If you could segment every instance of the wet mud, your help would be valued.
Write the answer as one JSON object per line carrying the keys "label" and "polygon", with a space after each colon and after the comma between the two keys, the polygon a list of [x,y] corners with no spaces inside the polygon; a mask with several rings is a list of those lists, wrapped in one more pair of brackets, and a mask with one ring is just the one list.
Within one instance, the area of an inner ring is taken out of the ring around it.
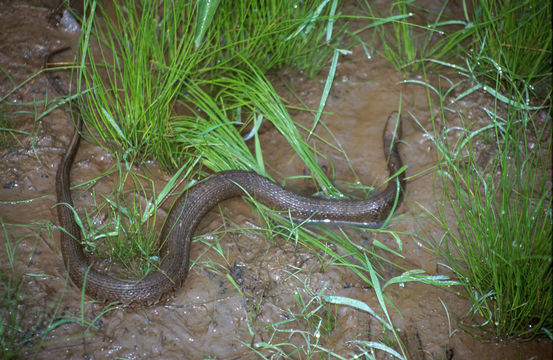
{"label": "wet mud", "polygon": [[[293,344],[298,347],[305,346],[305,338],[298,332],[294,335],[275,332],[271,325],[283,321],[281,328],[313,330],[308,320],[286,323],[298,310],[298,296],[308,299],[319,292],[359,299],[375,309],[379,307],[374,291],[349,271],[339,266],[330,266],[312,251],[282,238],[267,240],[261,232],[249,231],[227,234],[221,242],[223,257],[212,247],[213,235],[204,236],[193,244],[191,258],[195,260],[184,285],[165,304],[137,309],[116,308],[102,315],[103,305],[88,299],[81,305],[81,291],[68,280],[59,249],[54,186],[57,165],[73,133],[72,120],[62,107],[35,121],[33,106],[22,106],[26,110],[13,113],[13,109],[4,109],[6,126],[22,131],[6,138],[0,153],[0,216],[8,230],[0,235],[0,269],[3,274],[12,271],[4,248],[7,243],[17,244],[16,267],[23,277],[21,300],[25,315],[22,324],[29,338],[50,326],[48,315],[57,312],[56,320],[82,317],[93,327],[69,322],[48,332],[41,344],[30,340],[22,349],[21,358],[53,359],[89,359],[112,358],[147,359],[254,359],[260,357],[248,346],[264,342]],[[436,210],[433,192],[435,184],[432,172],[424,171],[436,164],[435,149],[413,118],[419,119],[427,130],[432,128],[426,92],[422,87],[400,84],[403,76],[377,57],[367,60],[362,49],[356,46],[352,55],[341,57],[334,87],[327,103],[324,124],[350,158],[351,169],[341,153],[316,139],[310,140],[325,157],[319,159],[338,185],[355,180],[353,168],[365,184],[379,185],[389,177],[382,154],[381,134],[385,119],[401,103],[404,114],[402,156],[408,170],[409,179],[404,203],[390,226],[398,233],[440,237],[440,230],[424,216],[421,206],[432,212]],[[542,338],[524,343],[491,339],[479,340],[459,329],[458,321],[472,304],[456,294],[457,289],[443,289],[416,283],[386,288],[386,293],[402,314],[390,309],[393,321],[413,359],[551,359],[552,343]],[[0,65],[7,73],[0,74],[0,96],[42,69],[45,57],[54,49],[77,43],[78,29],[62,23],[51,2],[0,1]],[[322,312],[330,313],[331,331],[321,336],[322,346],[344,356],[358,351],[354,340],[383,341],[381,326],[366,313],[349,308],[323,305]],[[282,137],[269,126],[264,126],[260,141],[269,171],[278,181],[307,171]],[[258,216],[242,199],[232,199],[206,215],[197,234],[202,234],[225,227],[229,222],[254,230],[259,224]],[[324,85],[324,74],[313,80],[294,70],[287,70],[278,75],[277,91],[293,105],[300,105],[286,89],[291,87],[308,107],[317,109]],[[113,165],[113,159],[100,147],[85,141],[81,145],[72,173],[72,183],[80,183],[96,177]],[[401,234],[403,266],[412,269],[423,269],[431,274],[450,274],[416,237]],[[18,105],[55,96],[44,74],[35,77],[9,96],[9,101]],[[359,244],[370,244],[375,238],[397,250],[396,241],[381,234],[347,229],[348,235]],[[464,111],[474,122],[487,122],[481,107],[489,98],[476,96],[464,104]],[[307,194],[313,192],[312,183],[304,180],[287,181],[287,188]],[[73,193],[80,212],[91,206],[91,190]],[[290,111],[295,120],[310,128],[314,117],[307,112]],[[157,176],[156,189],[161,189],[169,177],[151,164],[148,173]],[[109,193],[114,181],[108,177],[97,184],[94,191]],[[316,130],[323,138],[332,138],[322,125]],[[265,349],[261,355],[282,358]],[[398,275],[391,268],[389,276]]]}

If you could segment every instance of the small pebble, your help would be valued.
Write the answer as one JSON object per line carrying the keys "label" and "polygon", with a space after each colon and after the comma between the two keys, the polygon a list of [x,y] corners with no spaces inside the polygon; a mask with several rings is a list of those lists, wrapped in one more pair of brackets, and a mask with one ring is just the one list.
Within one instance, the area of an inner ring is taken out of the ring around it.
{"label": "small pebble", "polygon": [[64,10],[63,15],[60,21],[60,24],[64,31],[69,32],[77,32],[81,30],[80,24],[77,21],[70,12],[68,9]]}
{"label": "small pebble", "polygon": [[6,189],[11,189],[15,187],[16,183],[15,181],[12,181],[10,182],[6,184],[5,184],[3,188]]}

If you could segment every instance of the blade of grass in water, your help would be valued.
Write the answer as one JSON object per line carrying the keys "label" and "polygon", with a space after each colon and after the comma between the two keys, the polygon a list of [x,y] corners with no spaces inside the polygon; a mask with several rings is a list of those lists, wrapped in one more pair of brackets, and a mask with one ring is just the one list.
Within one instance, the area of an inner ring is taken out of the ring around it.
{"label": "blade of grass in water", "polygon": [[325,85],[323,91],[320,102],[319,107],[316,114],[313,126],[309,133],[309,138],[317,126],[324,109],[334,78],[340,52],[337,48],[334,53],[334,54]]}

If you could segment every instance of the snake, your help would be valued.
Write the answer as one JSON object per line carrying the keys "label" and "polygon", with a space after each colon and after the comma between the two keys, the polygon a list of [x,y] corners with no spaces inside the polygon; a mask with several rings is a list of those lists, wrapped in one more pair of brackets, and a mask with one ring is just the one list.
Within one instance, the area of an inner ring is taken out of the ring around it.
{"label": "snake", "polygon": [[[72,109],[76,111],[73,135],[58,166],[55,181],[57,202],[56,206],[60,229],[60,246],[65,268],[74,284],[92,298],[129,305],[134,304],[149,306],[158,303],[166,296],[180,287],[188,274],[191,245],[195,231],[203,217],[215,206],[226,199],[247,195],[271,208],[291,215],[294,220],[326,223],[349,224],[378,228],[402,202],[406,182],[401,158],[398,148],[401,137],[401,117],[396,111],[389,115],[386,121],[382,135],[384,153],[390,177],[385,188],[375,193],[367,199],[331,199],[303,196],[285,189],[268,178],[251,171],[233,170],[217,172],[191,187],[176,199],[165,220],[160,236],[163,245],[160,251],[161,261],[158,270],[140,279],[117,279],[91,267],[92,261],[83,250],[81,229],[76,221],[70,187],[70,172],[80,143],[83,124],[83,118],[78,104],[70,98]],[[47,71],[49,83],[62,96],[68,96],[68,92],[60,78]],[[64,49],[52,52],[47,58],[45,68],[49,70],[50,58]]]}

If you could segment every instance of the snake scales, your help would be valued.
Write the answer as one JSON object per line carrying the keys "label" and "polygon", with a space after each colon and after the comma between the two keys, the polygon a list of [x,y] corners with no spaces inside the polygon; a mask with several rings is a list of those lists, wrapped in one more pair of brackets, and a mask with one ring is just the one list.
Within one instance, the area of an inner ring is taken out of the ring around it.
{"label": "snake scales", "polygon": [[[405,184],[404,174],[399,174],[396,179],[391,179],[385,189],[366,200],[333,200],[305,197],[286,190],[268,179],[253,172],[241,171],[226,171],[217,173],[194,186],[176,200],[162,229],[161,237],[163,241],[162,260],[159,271],[151,274],[140,280],[119,280],[97,271],[92,268],[81,244],[81,230],[74,219],[73,203],[70,191],[70,171],[79,145],[83,119],[77,104],[73,104],[77,117],[74,135],[59,165],[56,176],[57,213],[61,227],[61,249],[65,265],[73,282],[79,287],[85,286],[85,290],[88,295],[101,300],[118,301],[127,304],[135,303],[148,305],[156,303],[163,295],[180,286],[188,274],[191,241],[197,225],[208,211],[221,201],[247,193],[266,205],[277,210],[289,211],[295,219],[306,219],[325,222],[354,223],[362,225],[376,225],[387,217],[395,206],[401,202]],[[401,136],[401,118],[394,113],[388,117],[383,133],[383,148],[390,174],[396,174],[402,165],[397,145]],[[67,96],[68,92],[64,88],[60,79],[48,71],[48,78],[51,84],[60,95]],[[65,49],[61,49],[50,54],[46,61],[46,68],[50,63],[49,58]]]}

